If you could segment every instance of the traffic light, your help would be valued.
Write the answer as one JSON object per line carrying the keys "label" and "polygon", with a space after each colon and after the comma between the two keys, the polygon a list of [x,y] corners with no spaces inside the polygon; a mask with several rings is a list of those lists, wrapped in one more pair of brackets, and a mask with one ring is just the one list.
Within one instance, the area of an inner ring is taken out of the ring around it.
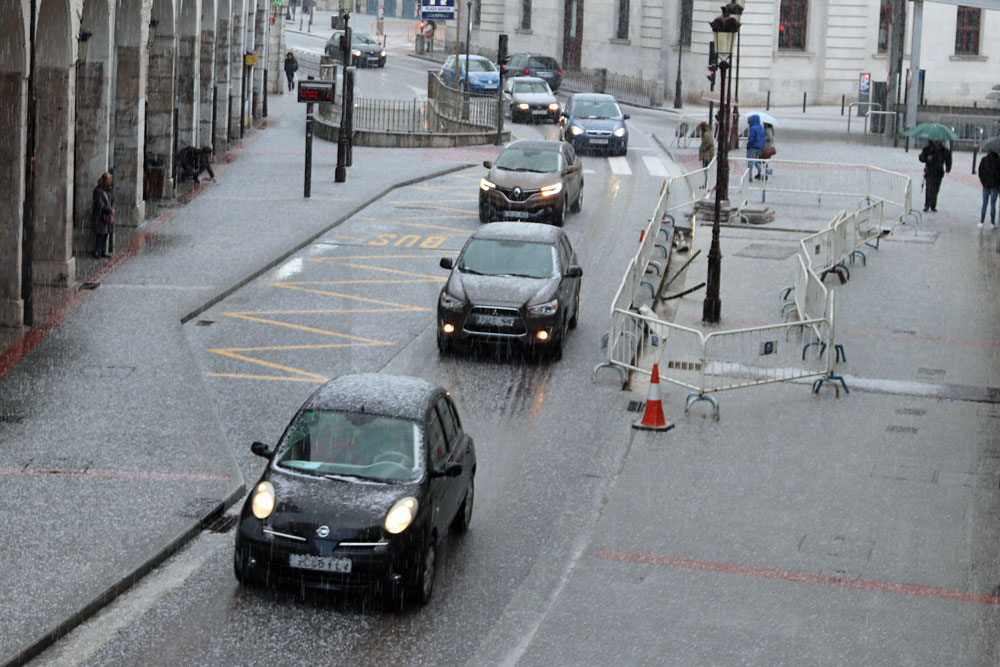
{"label": "traffic light", "polygon": [[506,67],[506,66],[509,61],[508,46],[508,35],[501,33],[498,37],[497,63],[502,74]]}

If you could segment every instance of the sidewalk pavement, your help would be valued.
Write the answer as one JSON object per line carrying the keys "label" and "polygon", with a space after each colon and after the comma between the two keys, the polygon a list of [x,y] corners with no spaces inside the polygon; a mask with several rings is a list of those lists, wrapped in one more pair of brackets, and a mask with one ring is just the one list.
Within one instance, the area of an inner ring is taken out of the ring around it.
{"label": "sidewalk pavement", "polygon": [[0,665],[23,663],[82,621],[162,561],[203,528],[202,522],[242,498],[245,483],[182,330],[182,323],[397,186],[438,175],[479,161],[473,150],[421,151],[356,148],[346,184],[335,184],[336,145],[314,141],[312,198],[303,199],[304,109],[289,95],[270,97],[270,115],[216,167],[217,183],[203,181],[137,229],[126,230],[113,257],[97,266],[81,261],[81,282],[69,289],[37,289],[35,328],[0,331],[0,383],[0,504],[7,509],[0,518],[0,565],[7,584],[0,610]]}

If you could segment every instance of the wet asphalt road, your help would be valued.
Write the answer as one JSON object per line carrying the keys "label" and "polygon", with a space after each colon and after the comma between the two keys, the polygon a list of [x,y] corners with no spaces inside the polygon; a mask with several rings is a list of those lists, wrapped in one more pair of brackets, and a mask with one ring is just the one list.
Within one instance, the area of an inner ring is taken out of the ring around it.
{"label": "wet asphalt road", "polygon": [[[233,533],[207,533],[113,606],[127,621],[94,620],[42,657],[59,665],[59,655],[81,664],[305,664],[322,652],[324,664],[461,664],[472,660],[542,554],[570,560],[579,536],[592,525],[604,480],[617,468],[628,439],[620,420],[607,420],[608,402],[625,400],[613,387],[590,384],[590,371],[599,360],[606,308],[660,185],[641,158],[655,155],[653,143],[637,134],[629,158],[585,157],[584,210],[568,218],[566,228],[584,267],[580,326],[570,333],[561,362],[536,361],[507,349],[439,359],[434,336],[434,306],[447,272],[438,266],[439,258],[456,254],[477,222],[478,181],[484,170],[478,166],[395,191],[187,324],[186,335],[216,397],[216,409],[247,481],[256,479],[265,463],[248,451],[251,440],[275,442],[297,406],[322,380],[344,372],[371,371],[416,375],[451,389],[468,432],[475,436],[479,457],[476,506],[470,533],[445,540],[434,598],[425,609],[386,614],[364,599],[301,599],[294,591],[243,590],[232,575]],[[523,136],[555,138],[555,126],[519,127]],[[539,601],[553,592],[539,589]]]}

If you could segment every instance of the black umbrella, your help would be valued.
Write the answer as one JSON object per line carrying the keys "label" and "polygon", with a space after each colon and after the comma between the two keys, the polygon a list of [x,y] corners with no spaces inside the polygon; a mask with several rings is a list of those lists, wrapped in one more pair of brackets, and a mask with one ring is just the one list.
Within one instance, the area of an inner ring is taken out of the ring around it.
{"label": "black umbrella", "polygon": [[1000,135],[983,141],[980,146],[980,150],[983,152],[995,152],[1000,153]]}

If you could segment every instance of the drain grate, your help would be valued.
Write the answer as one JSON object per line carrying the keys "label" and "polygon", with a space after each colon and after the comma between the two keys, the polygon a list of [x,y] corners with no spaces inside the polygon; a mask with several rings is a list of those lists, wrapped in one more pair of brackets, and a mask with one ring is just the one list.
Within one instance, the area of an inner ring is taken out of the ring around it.
{"label": "drain grate", "polygon": [[209,326],[213,325],[216,321],[202,319],[197,321],[197,326]]}
{"label": "drain grate", "polygon": [[18,424],[23,422],[24,418],[22,415],[12,414],[0,414],[0,423],[14,424]]}
{"label": "drain grate", "polygon": [[886,429],[887,432],[911,434],[915,434],[918,432],[918,428],[909,426],[893,425],[889,425]]}
{"label": "drain grate", "polygon": [[236,525],[238,518],[236,515],[219,515],[211,518],[202,523],[203,529],[214,533],[223,534],[229,532]]}
{"label": "drain grate", "polygon": [[88,281],[81,284],[81,289],[90,290],[95,290],[100,286],[100,282],[92,282]]}
{"label": "drain grate", "polygon": [[897,414],[915,416],[921,416],[926,413],[926,409],[910,408],[898,408],[896,411]]}
{"label": "drain grate", "polygon": [[645,402],[640,400],[630,400],[627,406],[627,411],[636,413],[644,411]]}

